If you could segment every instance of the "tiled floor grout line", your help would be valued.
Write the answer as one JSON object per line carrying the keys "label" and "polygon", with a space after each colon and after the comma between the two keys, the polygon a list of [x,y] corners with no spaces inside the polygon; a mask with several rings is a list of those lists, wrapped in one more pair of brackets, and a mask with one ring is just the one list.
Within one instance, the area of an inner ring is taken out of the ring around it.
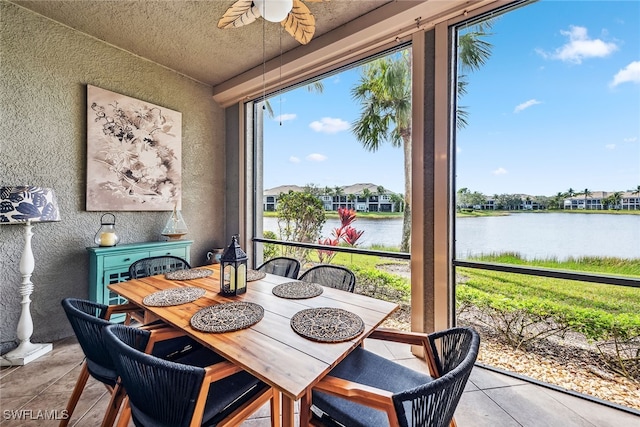
{"label": "tiled floor grout line", "polygon": [[[517,421],[513,415],[504,408],[494,399],[486,393],[484,389],[480,389],[478,390],[482,393],[490,400],[499,408],[520,427],[525,427],[521,423]],[[514,386],[508,386],[506,387],[500,387],[490,388],[486,389],[486,390],[502,388],[507,388],[512,387]]]}

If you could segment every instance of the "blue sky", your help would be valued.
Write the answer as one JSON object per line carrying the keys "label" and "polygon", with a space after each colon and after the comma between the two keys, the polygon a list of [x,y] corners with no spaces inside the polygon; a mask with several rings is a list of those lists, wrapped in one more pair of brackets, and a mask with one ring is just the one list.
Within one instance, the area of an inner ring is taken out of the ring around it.
{"label": "blue sky", "polygon": [[[494,45],[490,60],[479,70],[468,75],[468,93],[460,102],[469,112],[468,126],[457,133],[456,185],[486,194],[519,193],[550,196],[567,188],[612,191],[632,189],[640,184],[640,1],[548,1],[544,0],[500,16],[495,22],[488,41]],[[397,192],[404,192],[402,150],[386,145],[376,152],[366,152],[350,131],[350,125],[359,116],[360,106],[350,98],[350,90],[359,80],[359,70],[353,69],[324,79],[324,93],[310,93],[305,87],[272,97],[270,101],[276,116],[282,116],[282,122],[267,119],[265,125],[264,175],[266,188],[287,184],[303,185],[313,183],[321,187],[371,182]]]}

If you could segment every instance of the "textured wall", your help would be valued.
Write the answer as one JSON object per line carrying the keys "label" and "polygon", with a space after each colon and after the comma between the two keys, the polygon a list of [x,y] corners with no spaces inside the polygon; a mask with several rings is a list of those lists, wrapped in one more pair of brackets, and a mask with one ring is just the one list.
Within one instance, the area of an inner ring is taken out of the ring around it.
{"label": "textured wall", "polygon": [[[48,342],[73,334],[59,304],[62,298],[71,296],[87,298],[88,256],[85,248],[93,245],[93,237],[99,226],[102,212],[85,212],[86,158],[86,85],[89,84],[182,112],[183,215],[189,228],[186,238],[195,241],[192,250],[192,262],[196,265],[204,263],[207,249],[223,245],[224,133],[224,113],[211,98],[211,88],[157,65],[14,5],[0,1],[0,185],[34,185],[52,187],[56,192],[62,216],[62,222],[35,224],[32,242],[36,265],[32,280],[35,287],[31,307],[34,323],[33,342]],[[0,226],[1,261],[0,272],[0,351],[4,353],[15,346],[16,330],[20,309],[19,287],[21,280],[18,265],[24,240],[22,226]],[[168,216],[168,212],[115,212],[117,230],[123,243],[161,240],[160,233]]]}

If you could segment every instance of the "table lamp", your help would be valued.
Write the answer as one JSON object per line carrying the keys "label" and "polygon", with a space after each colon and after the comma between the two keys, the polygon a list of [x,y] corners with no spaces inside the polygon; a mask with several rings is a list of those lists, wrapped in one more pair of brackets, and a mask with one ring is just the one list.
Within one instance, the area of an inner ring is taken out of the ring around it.
{"label": "table lamp", "polygon": [[20,287],[21,300],[21,312],[17,328],[17,336],[20,342],[17,348],[3,355],[0,359],[0,366],[24,365],[51,351],[52,343],[31,343],[30,338],[33,332],[33,323],[30,311],[31,295],[34,287],[30,279],[35,265],[31,244],[32,232],[32,223],[60,221],[60,215],[55,195],[53,189],[31,186],[2,186],[0,190],[0,225],[23,224],[25,228],[25,242],[19,266],[22,277],[22,283]]}

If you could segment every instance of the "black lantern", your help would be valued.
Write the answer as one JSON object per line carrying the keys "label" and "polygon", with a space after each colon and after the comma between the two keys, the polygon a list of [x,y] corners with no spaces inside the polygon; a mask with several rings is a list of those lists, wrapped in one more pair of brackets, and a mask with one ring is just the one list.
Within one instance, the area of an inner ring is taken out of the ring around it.
{"label": "black lantern", "polygon": [[246,292],[247,280],[247,256],[240,246],[237,239],[238,235],[233,235],[231,243],[224,252],[220,258],[221,284],[221,294],[228,296],[234,296],[242,294]]}
{"label": "black lantern", "polygon": [[94,241],[97,245],[105,247],[115,246],[119,241],[120,239],[115,230],[115,216],[111,213],[104,213],[101,218],[101,226],[97,233],[95,234]]}

